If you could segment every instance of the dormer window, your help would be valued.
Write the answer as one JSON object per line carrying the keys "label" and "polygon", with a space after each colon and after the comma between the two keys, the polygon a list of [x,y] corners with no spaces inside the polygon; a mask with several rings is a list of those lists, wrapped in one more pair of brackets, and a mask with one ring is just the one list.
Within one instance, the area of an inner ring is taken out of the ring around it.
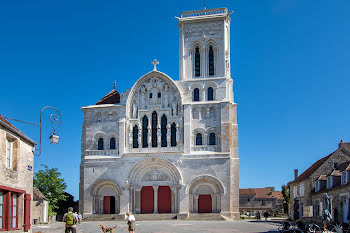
{"label": "dormer window", "polygon": [[321,181],[317,180],[315,184],[315,192],[316,192],[320,191],[321,183]]}
{"label": "dormer window", "polygon": [[341,185],[345,185],[347,182],[347,171],[343,171],[341,175]]}
{"label": "dormer window", "polygon": [[332,188],[333,184],[333,176],[329,176],[327,177],[327,181],[326,188],[328,189]]}

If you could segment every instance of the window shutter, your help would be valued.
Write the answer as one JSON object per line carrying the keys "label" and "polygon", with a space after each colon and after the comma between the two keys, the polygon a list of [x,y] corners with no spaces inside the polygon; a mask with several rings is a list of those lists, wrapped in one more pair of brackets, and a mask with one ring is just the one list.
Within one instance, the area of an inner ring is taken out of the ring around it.
{"label": "window shutter", "polygon": [[27,231],[30,229],[31,225],[31,220],[30,222],[31,216],[30,217],[31,205],[31,195],[29,194],[25,194],[24,201],[24,230]]}

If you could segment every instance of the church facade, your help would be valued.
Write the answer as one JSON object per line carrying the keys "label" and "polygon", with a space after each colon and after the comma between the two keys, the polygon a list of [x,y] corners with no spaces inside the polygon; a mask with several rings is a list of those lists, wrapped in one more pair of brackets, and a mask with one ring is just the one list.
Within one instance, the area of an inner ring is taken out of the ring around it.
{"label": "church facade", "polygon": [[230,74],[230,14],[226,8],[218,8],[198,11],[184,12],[178,18],[179,32],[180,78],[176,81],[164,73],[157,70],[157,61],[153,61],[154,69],[140,78],[133,86],[131,90],[119,94],[115,88],[102,99],[94,105],[82,107],[84,118],[81,139],[80,194],[80,212],[86,217],[93,215],[114,214],[124,215],[128,211],[138,214],[151,214],[172,213],[183,219],[187,218],[193,213],[217,213],[232,219],[239,219],[239,168],[238,145],[237,106],[234,102],[233,81]]}

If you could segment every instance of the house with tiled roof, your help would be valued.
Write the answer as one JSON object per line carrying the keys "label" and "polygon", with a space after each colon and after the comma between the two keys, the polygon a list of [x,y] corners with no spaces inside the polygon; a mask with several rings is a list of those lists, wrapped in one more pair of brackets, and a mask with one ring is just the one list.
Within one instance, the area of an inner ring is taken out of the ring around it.
{"label": "house with tiled roof", "polygon": [[34,187],[33,190],[33,195],[32,216],[33,222],[34,224],[41,223],[48,223],[49,221],[48,216],[48,212],[49,202],[47,198],[42,194],[38,188]]}
{"label": "house with tiled roof", "polygon": [[35,142],[32,140],[2,116],[0,114],[0,231],[13,232],[31,232],[31,200],[33,192],[33,152],[35,148]]}
{"label": "house with tiled roof", "polygon": [[317,222],[322,222],[322,194],[327,193],[331,199],[331,212],[335,221],[339,223],[344,222],[348,223],[347,217],[349,210],[349,199],[350,187],[348,187],[348,183],[350,175],[348,175],[348,166],[350,162],[350,143],[346,143],[341,141],[337,149],[330,154],[320,159],[313,164],[300,175],[298,175],[296,168],[295,172],[295,176],[294,180],[288,183],[290,194],[289,213],[292,217],[294,204],[296,197],[299,201],[299,208],[301,220]]}
{"label": "house with tiled roof", "polygon": [[239,193],[240,195],[240,214],[244,214],[250,216],[255,216],[257,212],[260,212],[261,216],[263,216],[263,214],[266,210],[270,216],[275,216],[283,212],[283,194],[279,191],[274,191],[268,187],[266,188],[256,188],[240,189]]}

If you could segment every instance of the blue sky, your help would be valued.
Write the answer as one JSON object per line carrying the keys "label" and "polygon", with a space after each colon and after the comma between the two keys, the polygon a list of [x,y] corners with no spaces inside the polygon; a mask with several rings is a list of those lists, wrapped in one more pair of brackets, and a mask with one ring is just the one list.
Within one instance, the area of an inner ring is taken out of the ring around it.
{"label": "blue sky", "polygon": [[[253,187],[280,186],[293,178],[293,168],[303,171],[315,161],[336,149],[340,140],[350,141],[349,109],[350,63],[350,1],[346,0],[234,0],[206,0],[207,8],[226,7],[235,13],[231,15],[231,70],[234,81],[235,100],[238,104],[240,171],[240,188]],[[43,106],[50,105],[59,109],[63,116],[63,122],[58,132],[62,139],[58,145],[50,145],[48,140],[50,129],[46,120],[43,131],[42,157],[35,157],[35,172],[40,168],[40,164],[57,167],[68,184],[67,191],[78,198],[80,154],[80,138],[83,115],[79,107],[94,104],[113,88],[113,81],[117,80],[117,90],[122,92],[131,87],[136,80],[154,67],[150,64],[155,57],[159,60],[158,69],[178,81],[178,29],[176,17],[183,11],[203,9],[203,1],[109,1],[84,0],[36,1],[14,1],[0,2],[0,46],[1,114],[38,124],[40,111]],[[14,123],[37,142],[39,137],[39,130],[35,127]]]}

